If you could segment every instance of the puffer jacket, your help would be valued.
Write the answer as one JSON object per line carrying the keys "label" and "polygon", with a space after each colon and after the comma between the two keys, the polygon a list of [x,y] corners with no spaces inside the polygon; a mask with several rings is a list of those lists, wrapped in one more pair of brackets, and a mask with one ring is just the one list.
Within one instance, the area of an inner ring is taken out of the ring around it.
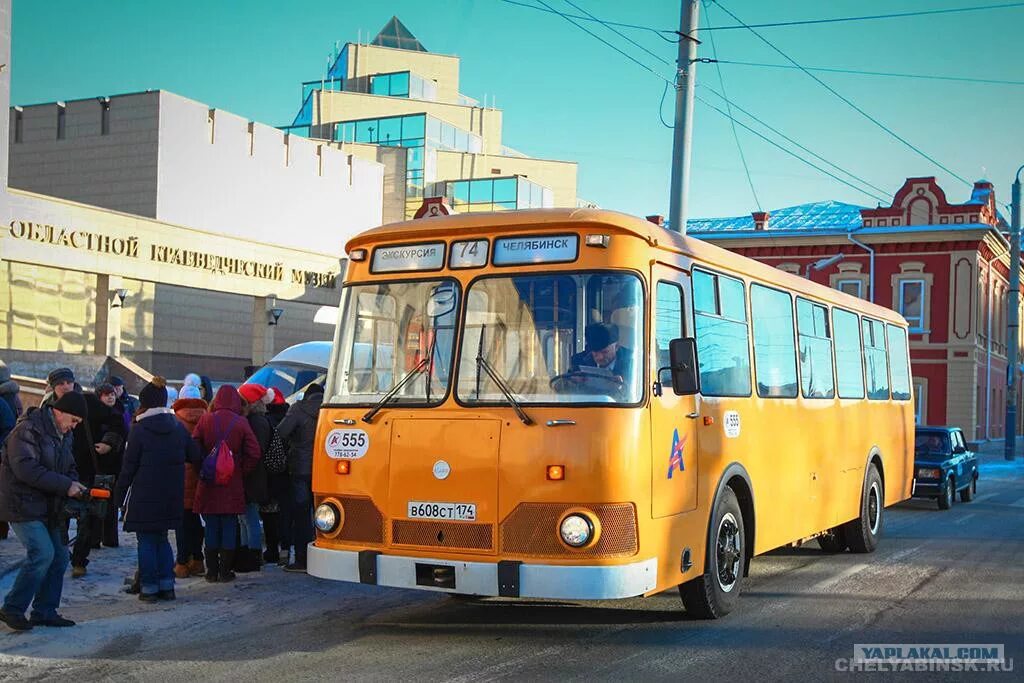
{"label": "puffer jacket", "polygon": [[[172,405],[175,416],[185,428],[189,434],[193,434],[200,419],[208,410],[208,403],[201,399],[192,399],[186,398],[176,400]],[[184,510],[192,510],[198,483],[198,467],[191,462],[185,464],[184,477]]]}
{"label": "puffer jacket", "polygon": [[41,521],[51,526],[57,525],[59,508],[62,504],[72,483],[79,479],[71,447],[72,438],[70,434],[60,435],[49,408],[42,408],[29,412],[16,426],[7,439],[0,454],[0,521],[15,522]]}
{"label": "puffer jacket", "polygon": [[14,414],[15,418],[20,417],[23,412],[23,406],[20,397],[20,387],[16,382],[11,379],[11,373],[9,367],[0,359],[0,399],[6,402]]}
{"label": "puffer jacket", "polygon": [[260,458],[259,446],[246,418],[241,415],[241,397],[232,385],[223,385],[217,392],[210,411],[201,417],[193,433],[200,452],[196,464],[201,467],[202,461],[223,438],[236,459],[234,473],[228,484],[221,485],[199,480],[193,510],[200,514],[242,514],[245,510],[244,475],[256,468]]}
{"label": "puffer jacket", "polygon": [[116,501],[125,508],[124,531],[129,532],[157,532],[180,528],[184,506],[184,471],[186,460],[198,460],[198,448],[186,430],[168,408],[153,408],[139,415],[129,434],[123,468],[119,474]]}
{"label": "puffer jacket", "polygon": [[263,460],[269,448],[272,437],[272,427],[267,414],[253,411],[247,415],[247,420],[256,438],[260,451],[260,459],[256,467],[244,477],[244,488],[247,503],[266,503],[269,497],[268,482],[268,475]]}
{"label": "puffer jacket", "polygon": [[122,460],[127,432],[124,427],[124,421],[120,406],[115,404],[112,408],[103,403],[97,395],[91,394],[85,394],[89,419],[89,428],[96,445],[102,443],[108,445],[112,449],[106,455],[96,455],[99,474],[107,474],[118,475],[122,467]]}
{"label": "puffer jacket", "polygon": [[277,427],[280,436],[289,447],[288,460],[288,472],[291,477],[312,478],[312,462],[318,415],[323,399],[323,394],[318,392],[311,394],[307,393],[302,400],[292,405],[286,416]]}

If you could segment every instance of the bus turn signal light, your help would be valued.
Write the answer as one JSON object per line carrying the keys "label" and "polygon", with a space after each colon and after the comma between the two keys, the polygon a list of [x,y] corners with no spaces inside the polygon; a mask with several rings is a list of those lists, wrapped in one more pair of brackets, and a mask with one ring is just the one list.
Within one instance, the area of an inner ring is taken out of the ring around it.
{"label": "bus turn signal light", "polygon": [[336,470],[338,474],[346,475],[350,473],[350,461],[346,460],[339,460],[336,465]]}
{"label": "bus turn signal light", "polygon": [[703,424],[706,426],[710,426],[714,424],[714,418],[711,416],[707,416],[703,417]]}
{"label": "bus turn signal light", "polygon": [[565,468],[561,465],[549,465],[547,468],[547,480],[558,481],[564,480],[565,476]]}

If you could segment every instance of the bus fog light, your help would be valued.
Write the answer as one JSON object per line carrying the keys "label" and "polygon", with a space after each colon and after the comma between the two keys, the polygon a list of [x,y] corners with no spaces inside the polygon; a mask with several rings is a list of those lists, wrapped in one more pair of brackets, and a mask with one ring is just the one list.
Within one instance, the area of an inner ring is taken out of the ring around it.
{"label": "bus fog light", "polygon": [[314,522],[317,529],[323,533],[329,533],[335,530],[338,525],[339,515],[337,509],[331,504],[324,503],[318,506],[315,512]]}
{"label": "bus fog light", "polygon": [[591,539],[593,535],[593,524],[586,517],[576,514],[570,514],[560,523],[559,532],[562,539],[567,545],[574,547],[581,547],[587,544]]}

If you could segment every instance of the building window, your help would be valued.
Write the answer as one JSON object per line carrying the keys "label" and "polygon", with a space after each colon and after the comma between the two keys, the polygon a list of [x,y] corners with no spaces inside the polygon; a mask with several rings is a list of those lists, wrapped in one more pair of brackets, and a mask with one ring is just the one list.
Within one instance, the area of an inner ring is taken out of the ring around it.
{"label": "building window", "polygon": [[927,379],[915,377],[913,380],[914,396],[915,424],[919,425],[923,425],[927,424]]}
{"label": "building window", "polygon": [[798,395],[792,300],[788,293],[759,285],[751,285],[751,314],[753,329],[755,371],[758,395],[763,397],[784,398],[794,398]]}
{"label": "building window", "polygon": [[859,279],[854,280],[848,279],[838,280],[835,288],[844,293],[859,298],[863,298],[862,287],[862,281]]}
{"label": "building window", "polygon": [[110,131],[110,98],[100,98],[101,114],[101,135],[108,135]]}
{"label": "building window", "polygon": [[57,129],[56,136],[59,141],[66,138],[66,106],[62,103],[57,103]]}
{"label": "building window", "polygon": [[23,111],[21,107],[15,107],[14,117],[15,115],[14,138],[14,143],[21,143],[23,134]]}
{"label": "building window", "polygon": [[908,322],[912,332],[924,332],[925,288],[925,282],[921,280],[900,280],[899,285],[898,310]]}

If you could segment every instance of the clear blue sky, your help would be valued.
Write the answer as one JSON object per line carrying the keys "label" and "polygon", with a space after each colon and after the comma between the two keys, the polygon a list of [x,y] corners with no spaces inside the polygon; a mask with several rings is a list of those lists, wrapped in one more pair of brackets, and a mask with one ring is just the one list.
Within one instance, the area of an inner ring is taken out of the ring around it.
{"label": "clear blue sky", "polygon": [[[319,78],[333,45],[371,36],[395,13],[429,50],[462,57],[462,91],[475,98],[492,97],[505,113],[505,143],[533,156],[579,161],[579,194],[604,206],[637,214],[667,213],[671,132],[659,122],[658,107],[664,83],[559,17],[490,0],[339,2],[335,0],[219,2],[180,0],[174,3],[64,0],[14,0],[12,102],[26,104],[161,88],[271,125],[289,124],[299,105],[300,81]],[[1017,80],[1024,80],[1020,52],[1024,31],[1024,7],[994,11],[821,26],[763,29],[761,33],[804,65]],[[985,177],[995,182],[1000,202],[1008,202],[1011,175],[1024,160],[1024,87],[821,74],[821,78],[968,181]],[[808,147],[892,194],[907,176],[936,175],[952,201],[965,201],[969,189],[892,139],[800,72],[727,65],[721,67],[730,98]],[[697,103],[690,216],[740,215],[755,209],[727,119]],[[740,130],[739,135],[763,209],[825,199],[873,205],[876,201],[835,182]],[[997,0],[811,1],[724,0],[724,5],[748,23],[989,4]],[[666,0],[575,0],[604,19],[668,28],[678,26],[678,2]],[[745,30],[716,32],[718,55],[725,60],[780,63],[782,59]],[[671,62],[675,46],[644,31],[627,31],[636,40]],[[588,25],[670,78],[671,69],[595,25]],[[697,82],[720,87],[714,65],[699,65]],[[716,4],[709,8],[711,26],[733,23]],[[564,0],[546,0],[560,10],[576,13]],[[671,92],[663,110],[671,121]],[[706,34],[701,55],[711,55]]]}

